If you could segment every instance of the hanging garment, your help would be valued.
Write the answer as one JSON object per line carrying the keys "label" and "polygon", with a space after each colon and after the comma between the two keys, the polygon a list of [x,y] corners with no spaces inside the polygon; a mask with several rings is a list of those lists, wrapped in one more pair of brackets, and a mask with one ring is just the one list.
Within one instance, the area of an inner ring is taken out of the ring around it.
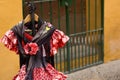
{"label": "hanging garment", "polygon": [[24,23],[25,22],[20,22],[20,23],[13,27],[13,28],[6,32],[4,36],[2,37],[1,42],[9,49],[16,52],[18,54],[22,56],[20,56],[22,60],[22,61],[19,72],[18,73],[13,79],[14,80],[66,80],[67,76],[62,73],[58,71],[52,66],[50,61],[50,57],[56,54],[58,49],[59,48],[63,47],[69,39],[69,37],[67,36],[61,31],[57,29],[51,24],[47,22],[44,22],[41,26],[37,31],[37,33],[33,36],[32,37],[31,33],[29,29],[29,26],[25,26]]}

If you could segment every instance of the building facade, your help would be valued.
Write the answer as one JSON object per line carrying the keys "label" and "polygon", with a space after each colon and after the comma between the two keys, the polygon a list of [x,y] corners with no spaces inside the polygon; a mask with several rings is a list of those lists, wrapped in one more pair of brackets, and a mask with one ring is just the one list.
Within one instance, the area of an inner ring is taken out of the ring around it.
{"label": "building facade", "polygon": [[[113,60],[120,59],[120,34],[120,26],[119,28],[120,22],[120,11],[119,13],[120,7],[120,0],[104,0],[104,5],[101,6],[104,6],[104,57],[104,61],[105,63]],[[0,36],[1,38],[3,34],[4,35],[5,32],[17,23],[22,20],[23,16],[22,7],[22,1],[18,0],[11,0],[13,1],[7,0],[1,0],[0,3],[0,25],[1,23],[0,30]],[[19,58],[15,53],[10,51],[7,49],[0,43],[0,69],[1,67],[0,74],[0,80],[11,80],[14,75],[16,74],[19,69]],[[94,13],[90,13],[92,14],[90,15],[94,15]],[[87,2],[89,0],[86,0],[86,4]],[[91,1],[91,5],[92,5],[92,1],[90,0]],[[99,11],[98,14],[99,16]],[[94,7],[93,5],[92,7]],[[90,11],[92,12],[92,10]],[[86,27],[85,29],[87,29]],[[99,6],[99,3],[98,4]],[[92,21],[91,22],[92,24]],[[98,23],[99,25],[99,22]]]}

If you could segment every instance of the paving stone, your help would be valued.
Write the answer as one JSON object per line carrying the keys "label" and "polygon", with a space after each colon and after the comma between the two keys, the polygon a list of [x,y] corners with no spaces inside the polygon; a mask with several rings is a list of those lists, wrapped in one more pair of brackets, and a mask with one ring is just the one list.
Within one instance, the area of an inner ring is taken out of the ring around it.
{"label": "paving stone", "polygon": [[68,79],[66,80],[120,80],[120,60],[115,60],[117,61],[113,61],[103,64],[92,67],[82,70],[74,72],[70,74],[66,74],[68,75]]}

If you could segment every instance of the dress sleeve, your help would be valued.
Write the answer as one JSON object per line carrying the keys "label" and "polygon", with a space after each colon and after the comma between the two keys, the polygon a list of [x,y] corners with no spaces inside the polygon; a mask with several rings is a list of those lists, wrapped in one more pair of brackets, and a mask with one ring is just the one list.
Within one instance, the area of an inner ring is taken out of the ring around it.
{"label": "dress sleeve", "polygon": [[13,51],[18,52],[17,43],[17,39],[13,31],[11,30],[10,30],[6,32],[4,36],[0,39],[0,43],[1,41],[9,50]]}
{"label": "dress sleeve", "polygon": [[69,39],[70,38],[61,31],[57,29],[54,31],[54,32],[50,41],[51,51],[50,49],[51,55],[55,55],[57,52],[58,48],[60,48],[64,46]]}

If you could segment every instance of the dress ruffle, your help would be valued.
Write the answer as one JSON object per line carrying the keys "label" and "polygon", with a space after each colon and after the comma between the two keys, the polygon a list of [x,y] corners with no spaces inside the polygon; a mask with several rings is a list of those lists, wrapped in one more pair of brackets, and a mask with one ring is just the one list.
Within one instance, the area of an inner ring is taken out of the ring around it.
{"label": "dress ruffle", "polygon": [[0,43],[1,41],[8,49],[13,51],[18,52],[17,45],[17,39],[13,31],[10,30],[6,32],[4,36],[0,39]]}
{"label": "dress ruffle", "polygon": [[23,65],[16,76],[12,79],[14,80],[25,80],[26,70],[26,65]]}
{"label": "dress ruffle", "polygon": [[[46,65],[46,71],[43,67],[39,68],[34,68],[33,73],[33,80],[66,80],[67,76],[60,72],[59,72],[55,69],[49,64]],[[18,75],[15,76],[13,80],[24,80],[26,75],[26,70],[25,72],[26,68],[26,67],[27,66],[23,65],[20,70],[18,74]]]}
{"label": "dress ruffle", "polygon": [[61,31],[57,29],[56,29],[53,34],[52,37],[51,41],[50,39],[51,51],[51,55],[55,55],[57,52],[58,48],[60,48],[64,46],[69,39],[69,37],[67,36]]}
{"label": "dress ruffle", "polygon": [[66,80],[67,76],[60,72],[59,72],[55,69],[49,64],[47,64],[46,68],[46,72],[44,68],[34,68],[33,76],[34,80]]}

